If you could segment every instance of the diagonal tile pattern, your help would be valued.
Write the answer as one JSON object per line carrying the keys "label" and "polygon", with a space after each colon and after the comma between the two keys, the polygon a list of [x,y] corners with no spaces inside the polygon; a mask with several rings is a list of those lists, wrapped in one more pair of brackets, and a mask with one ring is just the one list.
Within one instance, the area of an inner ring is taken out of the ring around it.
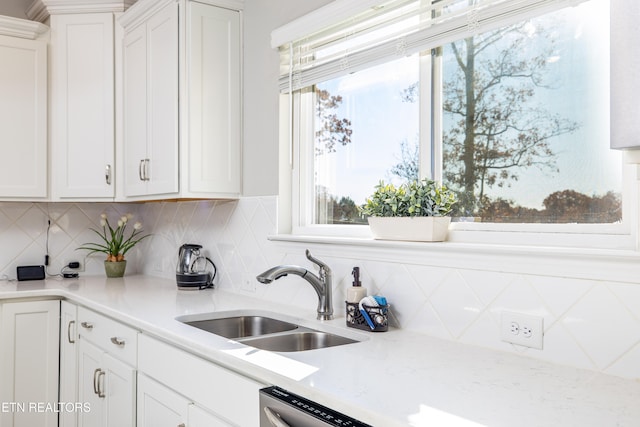
{"label": "diagonal tile pattern", "polygon": [[[334,306],[338,316],[342,316],[346,289],[351,284],[352,266],[360,266],[363,285],[372,293],[385,294],[392,306],[398,326],[448,340],[454,340],[629,378],[640,379],[640,282],[630,277],[627,283],[609,283],[601,281],[543,275],[508,273],[487,269],[438,266],[429,260],[401,263],[388,261],[382,249],[361,259],[354,258],[353,252],[338,245],[312,245],[318,256],[332,267],[334,274]],[[264,298],[266,307],[272,301],[315,309],[316,297],[312,289],[295,277],[285,277],[270,285],[258,284],[255,275],[276,264],[291,263],[315,269],[304,256],[305,244],[268,241],[268,236],[276,232],[277,197],[254,197],[230,201],[159,202],[142,204],[64,203],[0,203],[0,271],[4,278],[14,278],[16,265],[42,264],[47,245],[51,256],[50,273],[57,273],[66,261],[79,258],[85,263],[87,275],[103,275],[102,256],[87,257],[85,251],[75,251],[82,243],[96,240],[89,227],[99,227],[99,215],[104,212],[114,217],[129,213],[134,214],[152,236],[130,252],[128,274],[139,272],[173,280],[178,247],[184,243],[201,243],[220,271],[215,285],[225,290]],[[504,310],[519,311],[544,317],[545,331],[544,350],[534,350],[501,342],[499,336],[500,313]],[[47,234],[48,219],[52,225]]]}

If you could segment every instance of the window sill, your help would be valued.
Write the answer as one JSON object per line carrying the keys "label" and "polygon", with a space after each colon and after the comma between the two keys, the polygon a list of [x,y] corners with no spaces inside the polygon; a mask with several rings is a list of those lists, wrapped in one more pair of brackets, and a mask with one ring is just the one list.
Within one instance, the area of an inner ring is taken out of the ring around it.
{"label": "window sill", "polygon": [[318,252],[325,252],[325,256],[342,258],[411,264],[429,265],[442,267],[494,271],[510,273],[568,277],[586,279],[637,283],[637,277],[640,277],[640,252],[634,250],[554,247],[450,242],[410,242],[377,240],[366,238],[281,234],[269,236],[269,240],[282,245],[291,244],[296,245],[300,244],[313,245]]}

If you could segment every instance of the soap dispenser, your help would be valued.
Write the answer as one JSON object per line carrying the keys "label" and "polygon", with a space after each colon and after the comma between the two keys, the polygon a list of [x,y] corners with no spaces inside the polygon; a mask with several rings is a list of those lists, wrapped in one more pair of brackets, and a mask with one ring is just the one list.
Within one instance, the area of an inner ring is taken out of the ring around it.
{"label": "soap dispenser", "polygon": [[353,281],[352,286],[347,289],[346,300],[349,303],[358,304],[363,298],[367,296],[367,289],[361,285],[360,276],[360,270],[357,266],[352,269]]}

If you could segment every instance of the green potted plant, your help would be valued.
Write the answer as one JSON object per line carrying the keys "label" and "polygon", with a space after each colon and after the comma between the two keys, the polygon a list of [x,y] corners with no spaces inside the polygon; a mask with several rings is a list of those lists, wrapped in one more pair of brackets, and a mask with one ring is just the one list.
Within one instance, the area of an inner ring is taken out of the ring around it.
{"label": "green potted plant", "polygon": [[100,220],[102,231],[92,228],[90,229],[102,239],[102,243],[85,243],[77,249],[88,250],[90,254],[98,252],[106,253],[107,257],[104,262],[106,277],[123,277],[126,267],[125,254],[138,243],[149,235],[139,236],[142,232],[142,224],[139,222],[134,223],[132,232],[125,239],[125,231],[132,215],[128,214],[119,218],[117,222],[117,227],[113,229],[108,220],[107,215],[103,213]]}
{"label": "green potted plant", "polygon": [[449,215],[453,205],[458,201],[455,193],[443,186],[430,179],[424,179],[420,181],[411,181],[397,187],[392,184],[385,184],[382,180],[375,188],[375,192],[367,199],[365,204],[358,207],[359,211],[368,221],[375,239],[390,240],[431,241],[445,241],[451,219]]}

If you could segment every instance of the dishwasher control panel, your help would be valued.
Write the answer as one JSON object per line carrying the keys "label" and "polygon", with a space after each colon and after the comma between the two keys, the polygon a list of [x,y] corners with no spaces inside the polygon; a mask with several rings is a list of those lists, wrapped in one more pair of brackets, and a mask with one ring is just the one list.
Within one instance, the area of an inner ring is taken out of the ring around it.
{"label": "dishwasher control panel", "polygon": [[[307,418],[311,420],[319,421],[323,425],[338,427],[373,427],[350,417],[275,386],[260,389],[262,406],[261,411],[266,407],[270,407],[276,411],[286,423],[287,421],[287,413],[295,413],[295,418],[300,419]],[[318,425],[310,423],[300,424],[300,427],[313,426]],[[298,427],[298,424],[288,424],[292,427]]]}

